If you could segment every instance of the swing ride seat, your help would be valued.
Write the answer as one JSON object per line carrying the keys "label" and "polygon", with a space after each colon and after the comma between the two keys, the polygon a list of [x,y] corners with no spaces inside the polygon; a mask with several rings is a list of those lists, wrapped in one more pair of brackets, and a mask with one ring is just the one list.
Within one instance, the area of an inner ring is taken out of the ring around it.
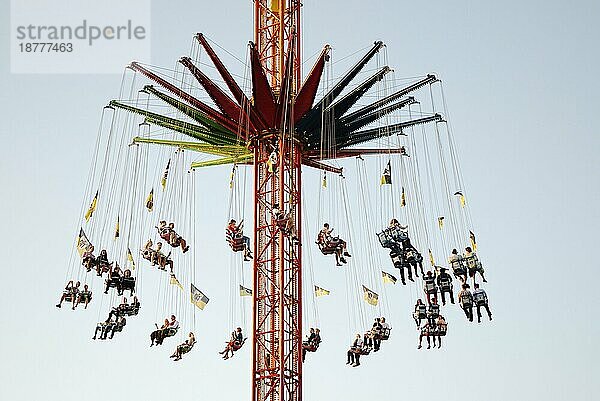
{"label": "swing ride seat", "polygon": [[108,273],[111,269],[111,264],[103,261],[101,261],[96,263],[96,267],[99,268],[101,274]]}
{"label": "swing ride seat", "polygon": [[114,327],[114,332],[122,332],[124,327],[125,327],[126,323],[116,323],[116,325]]}
{"label": "swing ride seat", "polygon": [[462,257],[454,256],[455,259],[451,260],[450,265],[455,276],[464,275],[466,274],[466,266]]}
{"label": "swing ride seat", "polygon": [[416,263],[420,263],[424,260],[423,259],[422,255],[414,249],[407,249],[405,253],[406,257],[406,261],[410,264]]}
{"label": "swing ride seat", "polygon": [[176,335],[178,331],[178,328],[168,328],[163,330],[163,339],[166,338],[171,337]]}
{"label": "swing ride seat", "polygon": [[388,340],[390,336],[391,332],[391,328],[381,328],[381,329],[374,333],[374,338],[378,339],[379,340]]}
{"label": "swing ride seat", "polygon": [[88,255],[90,256],[85,256],[82,260],[82,264],[86,269],[88,272],[96,266],[96,258],[92,255]]}
{"label": "swing ride seat", "polygon": [[403,241],[408,238],[408,233],[399,227],[389,227],[382,230],[382,232],[376,234],[378,237],[379,241],[383,248],[392,248]]}
{"label": "swing ride seat", "polygon": [[447,332],[447,323],[443,323],[445,324],[436,324],[432,326],[426,326],[421,329],[421,335],[425,337],[434,336],[446,336]]}
{"label": "swing ride seat", "polygon": [[437,287],[435,283],[433,282],[426,282],[424,288],[426,294],[436,294],[437,292]]}
{"label": "swing ride seat", "polygon": [[79,302],[81,302],[85,303],[87,299],[88,304],[92,299],[92,292],[90,291],[83,291],[79,293]]}
{"label": "swing ride seat", "polygon": [[321,243],[318,244],[319,248],[323,255],[327,255],[334,254],[338,251],[340,246],[339,237],[336,237],[332,239],[332,240]]}
{"label": "swing ride seat", "polygon": [[453,290],[453,286],[452,281],[448,280],[445,280],[441,282],[439,286],[440,292],[452,292]]}
{"label": "swing ride seat", "polygon": [[66,291],[62,294],[64,294],[64,302],[74,302],[79,293],[78,292],[74,292],[69,290],[70,291]]}
{"label": "swing ride seat", "polygon": [[186,344],[188,343],[179,346],[178,349],[180,354],[185,354],[191,351],[196,342],[195,341],[190,344]]}
{"label": "swing ride seat", "polygon": [[245,251],[246,245],[244,239],[242,235],[236,235],[238,236],[232,238],[228,240],[229,245],[232,249],[235,252]]}
{"label": "swing ride seat", "polygon": [[424,305],[423,304],[423,308],[419,308],[419,310],[413,312],[413,316],[414,318],[419,320],[426,319],[427,317],[427,311]]}
{"label": "swing ride seat", "polygon": [[134,293],[135,293],[135,287],[136,281],[135,277],[121,277],[121,293],[126,290],[130,291],[130,295]]}
{"label": "swing ride seat", "polygon": [[483,292],[478,292],[473,294],[473,302],[475,306],[480,306],[488,304],[488,300],[487,295]]}
{"label": "swing ride seat", "polygon": [[470,274],[475,272],[478,271],[482,272],[484,271],[481,263],[476,255],[470,255],[472,256],[467,256],[463,258],[464,262],[467,267]]}
{"label": "swing ride seat", "polygon": [[304,341],[303,344],[303,349],[304,349],[309,352],[316,352],[319,347],[320,343],[321,342],[317,343]]}
{"label": "swing ride seat", "polygon": [[233,341],[233,342],[231,345],[231,349],[234,351],[236,351],[242,348],[247,339],[248,338],[244,338],[241,342],[237,341]]}
{"label": "swing ride seat", "polygon": [[138,303],[134,304],[123,304],[119,305],[118,310],[118,314],[121,316],[133,316],[138,315],[140,309],[140,305],[141,304]]}
{"label": "swing ride seat", "polygon": [[427,318],[429,319],[433,319],[438,317],[440,313],[440,308],[438,304],[432,304],[427,311]]}
{"label": "swing ride seat", "polygon": [[362,356],[364,356],[369,355],[372,349],[373,348],[368,346],[364,347],[364,346],[359,349],[353,349],[353,352]]}

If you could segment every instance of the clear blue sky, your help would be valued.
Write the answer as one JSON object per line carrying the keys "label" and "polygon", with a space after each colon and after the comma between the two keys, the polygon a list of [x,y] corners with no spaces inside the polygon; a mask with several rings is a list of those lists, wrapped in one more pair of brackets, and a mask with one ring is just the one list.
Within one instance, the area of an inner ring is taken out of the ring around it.
{"label": "clear blue sky", "polygon": [[[412,2],[320,1],[304,1],[304,41],[307,56],[317,51],[325,42],[333,45],[337,55],[349,54],[379,39],[387,42],[389,63],[400,77],[435,72],[443,79],[479,239],[485,256],[494,324],[468,326],[455,310],[449,318],[453,329],[442,352],[417,352],[414,332],[407,322],[394,321],[395,337],[359,370],[344,366],[345,324],[344,299],[326,299],[319,311],[326,341],[305,367],[306,400],[344,399],[352,401],[372,397],[380,399],[514,400],[591,400],[597,398],[600,353],[596,343],[600,327],[593,315],[599,303],[596,254],[600,220],[599,137],[596,111],[600,108],[598,72],[600,3],[594,1]],[[133,400],[207,399],[239,401],[250,398],[250,360],[247,352],[224,364],[216,353],[227,333],[222,320],[227,311],[227,294],[218,292],[228,283],[222,255],[207,253],[200,268],[212,286],[210,307],[198,317],[199,345],[177,366],[167,359],[172,343],[159,351],[147,349],[147,333],[154,318],[152,311],[131,323],[126,332],[110,343],[94,343],[90,339],[98,310],[72,312],[54,308],[66,271],[74,221],[83,201],[84,187],[102,106],[117,95],[120,75],[10,75],[8,52],[9,1],[0,4],[0,78],[2,123],[0,127],[1,220],[6,226],[0,235],[4,289],[0,293],[4,329],[0,337],[0,400],[98,400],[108,397]],[[242,56],[252,33],[251,2],[152,1],[152,64],[169,66],[188,51],[192,34],[200,30],[231,51]],[[224,199],[208,196],[200,202],[199,216],[209,226],[221,228]],[[397,288],[392,316],[407,318],[411,301]],[[221,170],[196,184],[221,185],[229,173]]]}

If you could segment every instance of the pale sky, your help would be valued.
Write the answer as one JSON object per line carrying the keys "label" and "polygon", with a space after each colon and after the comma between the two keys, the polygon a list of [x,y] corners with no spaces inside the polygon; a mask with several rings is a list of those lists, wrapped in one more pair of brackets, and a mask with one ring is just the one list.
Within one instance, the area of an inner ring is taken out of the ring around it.
{"label": "pale sky", "polygon": [[[339,58],[382,40],[386,43],[388,61],[399,78],[434,72],[442,79],[469,196],[469,203],[489,281],[487,289],[495,321],[468,325],[457,306],[446,313],[451,327],[441,351],[416,351],[417,334],[410,318],[414,295],[407,287],[387,288],[393,336],[380,353],[365,358],[363,366],[354,370],[345,365],[348,311],[344,295],[320,299],[318,311],[324,342],[317,353],[309,355],[304,372],[305,400],[415,399],[477,400],[592,400],[597,398],[600,353],[593,340],[600,335],[600,325],[592,315],[598,305],[596,246],[600,221],[599,142],[596,113],[600,106],[597,72],[600,3],[592,1],[416,2],[304,1],[304,47],[307,58],[329,42]],[[198,273],[211,300],[206,310],[195,314],[198,345],[176,365],[167,358],[177,341],[167,342],[162,349],[148,349],[148,335],[157,316],[153,287],[144,288],[141,314],[110,342],[92,342],[94,324],[106,314],[106,302],[100,311],[100,293],[88,311],[55,308],[67,272],[74,228],[84,200],[86,179],[103,105],[118,95],[120,75],[14,75],[9,69],[9,1],[1,1],[1,13],[0,107],[2,111],[0,173],[3,182],[0,217],[8,226],[2,231],[4,288],[0,295],[5,329],[0,337],[0,400],[98,400],[108,398],[138,400],[202,399],[239,401],[250,398],[250,349],[241,350],[234,359],[223,363],[217,354],[228,334],[228,253],[222,242],[229,168],[209,170],[194,183],[200,189],[196,208],[199,257]],[[170,66],[189,50],[193,33],[201,31],[241,58],[252,35],[252,1],[232,2],[152,1],[152,65]],[[333,288],[344,288],[344,271],[333,270],[331,259],[317,260],[314,267],[319,279]],[[150,284],[159,275],[146,274]]]}

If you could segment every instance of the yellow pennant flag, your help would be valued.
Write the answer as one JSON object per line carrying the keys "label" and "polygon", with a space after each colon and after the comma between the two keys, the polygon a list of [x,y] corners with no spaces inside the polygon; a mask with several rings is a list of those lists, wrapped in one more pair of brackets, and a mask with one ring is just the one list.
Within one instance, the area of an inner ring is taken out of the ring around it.
{"label": "yellow pennant flag", "polygon": [[161,183],[163,190],[166,188],[167,180],[168,177],[171,160],[172,159],[169,159],[166,167],[161,180]]}
{"label": "yellow pennant flag", "polygon": [[240,296],[244,297],[245,296],[252,296],[252,289],[247,288],[241,285],[239,285],[240,292]]}
{"label": "yellow pennant flag", "polygon": [[322,184],[322,188],[327,188],[327,177],[325,172],[323,175]]}
{"label": "yellow pennant flag", "polygon": [[236,165],[234,165],[232,169],[230,177],[230,181],[229,185],[230,189],[232,189],[234,185],[234,179],[235,175]]}
{"label": "yellow pennant flag", "polygon": [[365,301],[371,305],[376,306],[378,303],[378,294],[377,294],[363,285],[364,299]]}
{"label": "yellow pennant flag", "polygon": [[97,191],[92,201],[90,206],[85,215],[85,219],[87,223],[91,217],[96,209],[98,198],[99,191]]}
{"label": "yellow pennant flag", "polygon": [[405,207],[406,205],[406,198],[405,191],[404,187],[402,187],[401,198],[401,207]]}
{"label": "yellow pennant flag", "polygon": [[443,227],[444,223],[444,216],[440,216],[439,218],[438,216],[438,224],[440,231]]}
{"label": "yellow pennant flag", "polygon": [[391,274],[384,271],[382,271],[382,274],[383,282],[386,283],[396,284],[397,278]]}
{"label": "yellow pennant flag", "polygon": [[330,291],[315,285],[314,288],[316,297],[326,296],[330,294]]}
{"label": "yellow pennant flag", "polygon": [[93,246],[87,237],[82,228],[81,227],[80,232],[77,241],[77,250],[81,258],[82,256],[83,258],[84,253],[89,252],[91,252]]}
{"label": "yellow pennant flag", "polygon": [[464,208],[466,204],[465,196],[464,195],[461,191],[458,191],[454,193],[454,195],[459,196],[460,205]]}
{"label": "yellow pennant flag", "polygon": [[434,266],[435,266],[435,262],[431,249],[428,249],[429,256],[431,265]]}
{"label": "yellow pennant flag", "polygon": [[148,212],[152,212],[154,204],[153,195],[154,197],[154,189],[152,188],[145,202],[145,206],[148,211]]}
{"label": "yellow pennant flag", "polygon": [[381,185],[390,185],[392,184],[391,167],[391,161],[389,161],[384,169],[380,182]]}
{"label": "yellow pennant flag", "polygon": [[135,270],[135,263],[133,257],[133,256],[129,247],[127,249],[127,261],[131,263],[132,265],[132,270]]}
{"label": "yellow pennant flag", "polygon": [[197,288],[192,284],[191,285],[191,303],[198,307],[199,309],[203,310],[209,301],[209,298]]}
{"label": "yellow pennant flag", "polygon": [[475,235],[472,231],[469,231],[469,233],[471,245],[472,250],[475,252],[477,251],[477,247]]}
{"label": "yellow pennant flag", "polygon": [[182,285],[173,273],[171,273],[170,276],[170,284],[178,287],[183,291],[184,289]]}
{"label": "yellow pennant flag", "polygon": [[120,235],[120,220],[119,216],[117,216],[117,220],[115,230],[114,239],[116,240]]}

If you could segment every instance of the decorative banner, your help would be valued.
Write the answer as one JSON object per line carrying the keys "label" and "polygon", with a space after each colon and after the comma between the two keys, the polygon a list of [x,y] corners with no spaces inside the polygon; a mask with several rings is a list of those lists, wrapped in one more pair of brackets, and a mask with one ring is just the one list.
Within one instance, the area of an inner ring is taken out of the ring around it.
{"label": "decorative banner", "polygon": [[115,230],[114,239],[116,240],[120,235],[120,220],[119,216],[117,216],[117,220]]}
{"label": "decorative banner", "polygon": [[330,294],[330,291],[323,288],[319,287],[315,285],[314,288],[316,298],[317,297],[326,296]]}
{"label": "decorative banner", "polygon": [[77,248],[78,252],[80,255],[80,257],[83,257],[84,253],[89,252],[91,252],[93,246],[87,237],[82,228],[80,228],[80,231],[77,242]]}
{"label": "decorative banner", "polygon": [[154,194],[154,189],[152,188],[145,202],[145,207],[147,208],[148,212],[152,212],[154,204],[153,198]]}
{"label": "decorative banner", "polygon": [[377,306],[378,302],[378,294],[377,294],[369,289],[367,287],[363,285],[364,296],[364,300],[371,305],[376,306]]}
{"label": "decorative banner", "polygon": [[327,188],[327,176],[325,172],[323,175],[322,184],[322,188]]}
{"label": "decorative banner", "polygon": [[472,231],[469,231],[469,233],[471,245],[472,250],[475,252],[477,251],[477,247],[475,235]]}
{"label": "decorative banner", "polygon": [[428,249],[429,256],[431,265],[434,266],[435,266],[435,262],[431,249]]}
{"label": "decorative banner", "polygon": [[252,289],[247,288],[241,285],[239,286],[240,292],[240,296],[244,297],[245,296],[252,296]]}
{"label": "decorative banner", "polygon": [[132,270],[135,270],[136,267],[135,264],[133,257],[133,256],[129,247],[127,249],[127,261],[131,263],[132,265]]}
{"label": "decorative banner", "polygon": [[439,218],[438,216],[438,225],[440,230],[443,229],[444,221],[444,216],[440,216]]}
{"label": "decorative banner", "polygon": [[388,162],[383,172],[380,183],[382,185],[391,185],[392,183],[391,170],[391,161],[388,161]]}
{"label": "decorative banner", "polygon": [[382,276],[384,284],[385,283],[390,283],[395,285],[397,280],[397,278],[391,274],[384,271],[382,271]]}
{"label": "decorative banner", "polygon": [[197,288],[192,284],[191,285],[191,302],[200,309],[203,310],[208,302],[209,302],[209,298]]}
{"label": "decorative banner", "polygon": [[404,187],[402,187],[401,198],[401,207],[405,207],[406,205],[406,198],[405,191]]}
{"label": "decorative banner", "polygon": [[177,286],[183,291],[184,289],[182,285],[176,277],[175,274],[171,273],[170,276],[170,283],[171,285],[175,285]]}
{"label": "decorative banner", "polygon": [[91,217],[96,209],[99,191],[97,191],[94,198],[93,199],[90,206],[85,215],[85,219],[87,223]]}
{"label": "decorative banner", "polygon": [[463,207],[464,208],[466,204],[466,202],[465,197],[461,191],[458,191],[454,193],[454,195],[459,196],[459,200],[462,208]]}
{"label": "decorative banner", "polygon": [[161,183],[163,190],[165,189],[167,182],[171,160],[172,159],[169,159],[166,167],[161,180]]}

